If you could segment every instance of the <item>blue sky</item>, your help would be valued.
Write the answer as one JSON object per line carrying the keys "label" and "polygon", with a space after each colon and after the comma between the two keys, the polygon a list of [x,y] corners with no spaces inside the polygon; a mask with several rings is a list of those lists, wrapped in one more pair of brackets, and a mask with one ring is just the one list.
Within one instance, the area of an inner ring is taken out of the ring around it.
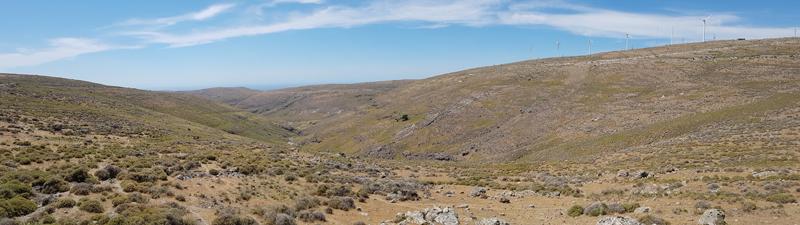
{"label": "blue sky", "polygon": [[349,1],[319,0],[209,1],[201,0],[171,1],[70,1],[0,0],[0,72],[45,75],[90,81],[110,85],[153,90],[185,90],[218,87],[242,86],[259,89],[330,83],[350,83],[402,79],[419,79],[470,68],[528,60],[533,46],[533,59],[557,56],[557,40],[564,57],[588,54],[588,39],[592,37],[592,53],[625,50],[625,33],[631,34],[630,47],[640,48],[669,44],[671,32],[674,26],[676,43],[701,41],[703,25],[699,19],[714,15],[707,21],[706,40],[745,38],[751,39],[791,37],[800,25],[800,0],[748,1],[621,1],[552,0],[544,1],[472,0],[453,1],[383,0]]}

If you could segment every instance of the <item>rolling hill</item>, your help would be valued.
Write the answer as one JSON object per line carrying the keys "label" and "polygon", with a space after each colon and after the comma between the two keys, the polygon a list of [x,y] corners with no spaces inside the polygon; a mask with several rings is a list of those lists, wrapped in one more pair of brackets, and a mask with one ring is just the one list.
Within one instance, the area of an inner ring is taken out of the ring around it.
{"label": "rolling hill", "polygon": [[170,140],[215,139],[225,138],[232,139],[248,138],[275,144],[284,145],[287,139],[295,135],[290,131],[263,117],[211,100],[177,93],[157,92],[108,86],[82,81],[42,76],[9,74],[0,74],[0,100],[5,116],[15,116],[26,115],[37,118],[46,117],[52,120],[39,122],[40,129],[53,130],[67,130],[81,134],[96,134],[126,136],[140,136]]}
{"label": "rolling hill", "polygon": [[[428,159],[450,161],[500,162],[577,159],[595,159],[618,151],[692,148],[712,143],[748,143],[752,145],[796,145],[793,135],[776,137],[783,140],[765,142],[753,137],[754,133],[792,129],[798,125],[795,113],[799,109],[800,39],[784,38],[746,41],[719,41],[674,45],[571,57],[542,59],[464,70],[420,80],[392,81],[360,84],[311,86],[270,91],[259,91],[219,88],[184,93],[207,97],[259,114],[299,129],[300,136],[294,139],[305,149],[391,159]],[[400,119],[407,114],[408,120]]]}

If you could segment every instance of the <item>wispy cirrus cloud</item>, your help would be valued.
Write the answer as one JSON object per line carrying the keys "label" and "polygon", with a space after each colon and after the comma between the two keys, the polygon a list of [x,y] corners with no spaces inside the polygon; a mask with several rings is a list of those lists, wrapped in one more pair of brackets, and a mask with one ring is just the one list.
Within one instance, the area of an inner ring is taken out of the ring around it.
{"label": "wispy cirrus cloud", "polygon": [[[287,31],[323,28],[348,28],[374,24],[397,23],[422,23],[423,25],[413,27],[433,29],[456,25],[480,27],[489,25],[534,26],[567,31],[573,34],[600,37],[618,37],[623,38],[625,33],[644,38],[669,37],[668,27],[675,27],[681,36],[701,37],[702,33],[702,23],[694,16],[633,13],[594,8],[571,4],[561,1],[540,1],[517,3],[505,0],[413,1],[372,1],[368,5],[357,7],[330,5],[309,13],[294,12],[276,22],[261,24],[251,24],[215,29],[198,29],[185,33],[154,30],[133,31],[126,34],[137,36],[150,43],[168,44],[172,47],[183,47],[214,42],[234,37],[260,35]],[[713,32],[717,37],[727,39],[739,37],[758,38],[781,37],[789,28],[763,28],[722,25],[740,20],[736,15],[720,13],[708,21],[708,38]],[[289,2],[322,4],[320,0],[277,0],[267,4]],[[664,29],[659,33],[654,32],[657,26]]]}
{"label": "wispy cirrus cloud", "polygon": [[185,14],[171,17],[151,19],[128,19],[127,21],[111,26],[118,26],[141,25],[149,25],[170,26],[180,22],[187,21],[200,21],[208,19],[213,17],[228,10],[237,4],[215,4],[217,5],[212,5],[205,9],[200,11]]}
{"label": "wispy cirrus cloud", "polygon": [[65,59],[88,53],[97,52],[121,48],[103,44],[99,44],[96,40],[75,38],[59,38],[57,39],[49,40],[50,48],[39,50],[18,49],[17,53],[0,54],[0,69],[4,69],[16,67],[30,66]]}

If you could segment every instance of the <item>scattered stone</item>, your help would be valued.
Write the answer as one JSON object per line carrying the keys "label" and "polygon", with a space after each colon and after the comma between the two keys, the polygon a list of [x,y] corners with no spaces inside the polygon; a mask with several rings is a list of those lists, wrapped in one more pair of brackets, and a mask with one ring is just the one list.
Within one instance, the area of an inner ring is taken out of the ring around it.
{"label": "scattered stone", "polygon": [[178,175],[174,178],[185,181],[191,181],[191,178],[187,176],[182,175]]}
{"label": "scattered stone", "polygon": [[486,190],[484,188],[476,187],[471,190],[469,197],[481,197],[485,195],[486,194]]}
{"label": "scattered stone", "polygon": [[509,223],[501,219],[497,218],[484,218],[480,221],[475,223],[475,225],[510,225]]}
{"label": "scattered stone", "polygon": [[639,170],[633,174],[634,178],[637,179],[641,179],[646,178],[651,175],[646,171],[642,170]]}
{"label": "scattered stone", "polygon": [[698,224],[708,225],[725,224],[725,214],[721,210],[715,209],[710,209],[705,211],[698,221]]}
{"label": "scattered stone", "polygon": [[17,164],[13,162],[9,161],[5,161],[7,162],[3,162],[2,164],[8,167],[16,168],[17,166]]}
{"label": "scattered stone", "polygon": [[463,204],[459,206],[457,207],[459,208],[467,208],[470,206],[467,204]]}
{"label": "scattered stone", "polygon": [[653,210],[649,207],[639,207],[634,210],[634,213],[647,213],[652,211]]}
{"label": "scattered stone", "polygon": [[627,177],[629,176],[629,172],[626,170],[619,170],[617,173],[617,177]]}
{"label": "scattered stone", "polygon": [[606,217],[599,220],[596,224],[599,225],[644,225],[630,217],[624,217],[618,216],[616,217]]}
{"label": "scattered stone", "polygon": [[388,202],[390,203],[396,203],[399,201],[397,199],[393,199]]}
{"label": "scattered stone", "polygon": [[121,214],[116,213],[112,213],[108,215],[108,219],[110,219],[118,216]]}

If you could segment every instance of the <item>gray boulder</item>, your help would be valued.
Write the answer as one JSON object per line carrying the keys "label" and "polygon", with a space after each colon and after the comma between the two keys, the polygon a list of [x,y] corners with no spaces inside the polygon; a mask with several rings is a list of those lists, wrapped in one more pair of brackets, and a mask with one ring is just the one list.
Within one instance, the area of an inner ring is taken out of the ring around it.
{"label": "gray boulder", "polygon": [[647,213],[652,211],[653,210],[649,207],[639,207],[634,210],[634,213]]}
{"label": "gray boulder", "polygon": [[709,225],[725,224],[727,223],[723,220],[725,219],[725,214],[721,210],[715,209],[708,209],[710,210],[706,210],[698,221],[698,224]]}
{"label": "gray boulder", "polygon": [[434,222],[445,225],[459,225],[460,223],[458,219],[458,216],[454,209],[450,208],[451,207],[447,207],[432,221]]}
{"label": "gray boulder", "polygon": [[633,175],[635,179],[639,179],[646,178],[651,175],[647,171],[641,170],[637,170]]}
{"label": "gray boulder", "polygon": [[482,220],[475,223],[475,225],[510,225],[509,223],[501,219],[495,218],[483,218]]}
{"label": "gray boulder", "polygon": [[596,224],[597,225],[644,225],[635,220],[630,217],[624,217],[618,216],[616,217],[606,217],[599,220]]}
{"label": "gray boulder", "polygon": [[416,211],[412,212],[408,211],[406,214],[406,222],[417,224],[422,224],[426,222],[428,221],[425,218],[425,213],[420,211]]}
{"label": "gray boulder", "polygon": [[486,194],[486,190],[484,188],[476,187],[471,190],[469,197],[480,197],[485,195]]}
{"label": "gray boulder", "polygon": [[629,176],[629,172],[626,170],[619,170],[617,173],[617,177],[627,177]]}

